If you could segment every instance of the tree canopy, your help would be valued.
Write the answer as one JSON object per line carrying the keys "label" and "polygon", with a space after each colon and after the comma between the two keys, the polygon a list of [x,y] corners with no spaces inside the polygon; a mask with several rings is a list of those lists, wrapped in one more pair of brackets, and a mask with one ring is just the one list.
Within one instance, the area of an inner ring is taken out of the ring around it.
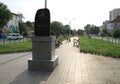
{"label": "tree canopy", "polygon": [[84,33],[84,31],[80,29],[77,30],[73,29],[72,31],[70,25],[66,24],[67,25],[63,25],[61,22],[57,21],[53,21],[51,24],[51,35],[60,36],[58,35],[68,36],[70,34],[74,36],[75,35],[83,35]]}
{"label": "tree canopy", "polygon": [[80,29],[78,29],[77,32],[77,34],[83,36],[84,34],[84,30]]}
{"label": "tree canopy", "polygon": [[63,25],[61,22],[53,21],[51,24],[51,34],[54,35],[58,35],[56,36],[60,35]]}
{"label": "tree canopy", "polygon": [[106,36],[108,31],[107,30],[106,28],[103,28],[101,34],[102,37]]}
{"label": "tree canopy", "polygon": [[87,35],[91,34],[95,34],[98,35],[99,31],[100,33],[100,28],[94,25],[87,24],[84,28],[85,31]]}
{"label": "tree canopy", "polygon": [[70,31],[70,25],[64,25],[63,34],[69,34],[70,33],[69,29]]}
{"label": "tree canopy", "polygon": [[3,28],[8,22],[12,17],[11,11],[8,9],[6,5],[0,2],[0,28]]}
{"label": "tree canopy", "polygon": [[114,31],[113,29],[112,36],[115,38],[120,38],[120,29],[115,29]]}
{"label": "tree canopy", "polygon": [[88,36],[90,33],[90,26],[92,25],[88,24],[84,27],[84,30]]}
{"label": "tree canopy", "polygon": [[23,23],[19,23],[19,31],[21,35],[26,36],[27,36],[28,33],[27,32],[28,25],[26,23],[22,22]]}

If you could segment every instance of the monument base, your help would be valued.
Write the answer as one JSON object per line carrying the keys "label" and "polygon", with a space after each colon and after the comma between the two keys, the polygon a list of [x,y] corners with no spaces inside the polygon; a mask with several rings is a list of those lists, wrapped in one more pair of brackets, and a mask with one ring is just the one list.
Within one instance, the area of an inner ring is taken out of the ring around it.
{"label": "monument base", "polygon": [[54,69],[58,64],[58,57],[56,55],[55,58],[51,60],[37,60],[30,58],[28,61],[28,69],[31,70],[45,71],[53,71]]}

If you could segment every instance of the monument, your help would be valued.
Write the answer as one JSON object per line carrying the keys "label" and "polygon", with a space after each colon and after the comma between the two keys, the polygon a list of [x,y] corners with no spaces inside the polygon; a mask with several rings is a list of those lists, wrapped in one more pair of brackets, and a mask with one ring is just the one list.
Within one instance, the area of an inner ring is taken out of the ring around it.
{"label": "monument", "polygon": [[36,14],[35,21],[35,35],[38,36],[49,36],[50,34],[50,14],[49,10],[45,8],[46,9],[39,9]]}
{"label": "monument", "polygon": [[55,36],[50,36],[50,13],[49,9],[45,8],[43,9],[39,9],[36,14],[35,19],[35,36],[31,38],[32,42],[32,59],[31,57],[28,61],[28,69],[31,70],[44,70],[42,71],[54,70],[54,69],[58,64],[58,58],[55,54],[55,43],[56,39]]}

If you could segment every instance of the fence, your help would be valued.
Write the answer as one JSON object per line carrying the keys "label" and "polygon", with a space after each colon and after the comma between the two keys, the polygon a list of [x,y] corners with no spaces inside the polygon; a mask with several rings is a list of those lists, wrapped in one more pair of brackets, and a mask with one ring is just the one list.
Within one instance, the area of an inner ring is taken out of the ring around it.
{"label": "fence", "polygon": [[29,41],[32,39],[30,38],[24,38],[22,39],[16,39],[12,40],[4,39],[0,39],[0,45],[8,44],[20,42]]}
{"label": "fence", "polygon": [[91,37],[94,38],[98,39],[103,40],[114,43],[120,43],[120,38],[107,37]]}

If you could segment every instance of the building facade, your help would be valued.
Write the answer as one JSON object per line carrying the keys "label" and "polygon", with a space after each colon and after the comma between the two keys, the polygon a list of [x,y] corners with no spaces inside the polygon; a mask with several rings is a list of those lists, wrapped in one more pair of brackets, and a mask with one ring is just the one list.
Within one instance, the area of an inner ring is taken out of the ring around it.
{"label": "building facade", "polygon": [[106,20],[107,21],[103,22],[103,28],[106,28],[108,33],[112,33],[112,32],[114,28],[114,23],[110,22],[112,21]]}
{"label": "building facade", "polygon": [[117,16],[120,16],[120,8],[116,8],[118,9],[113,9],[113,10],[109,12],[109,20],[111,21],[115,19],[116,19]]}
{"label": "building facade", "polygon": [[11,20],[10,20],[6,26],[6,28],[10,30],[10,33],[14,33],[19,31],[19,22],[23,21],[22,20],[21,17],[22,19],[21,14],[18,14],[12,13],[13,16]]}
{"label": "building facade", "polygon": [[120,29],[120,8],[116,9],[113,9],[113,10],[109,12],[109,20],[103,22],[103,28],[106,28],[108,33],[111,34],[112,33],[114,29]]}
{"label": "building facade", "polygon": [[12,17],[13,16],[11,20],[8,22],[6,26],[3,27],[5,28],[0,28],[0,39],[4,36],[6,36],[10,33],[14,33],[19,32],[19,23],[22,22],[22,14],[18,14],[12,13]]}

